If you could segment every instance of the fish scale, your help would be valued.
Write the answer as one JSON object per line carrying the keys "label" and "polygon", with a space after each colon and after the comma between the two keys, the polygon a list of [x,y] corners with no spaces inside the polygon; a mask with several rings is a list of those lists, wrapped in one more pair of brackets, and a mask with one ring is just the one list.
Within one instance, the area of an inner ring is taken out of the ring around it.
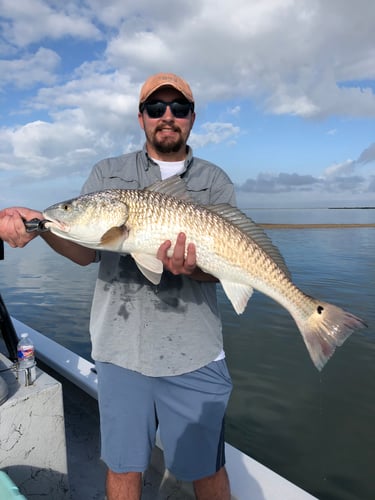
{"label": "fish scale", "polygon": [[[194,205],[178,200],[170,198],[166,200],[165,196],[155,196],[160,193],[156,193],[151,197],[141,202],[139,197],[132,197],[132,203],[128,201],[130,209],[129,213],[135,215],[129,217],[127,224],[134,232],[134,239],[138,238],[138,230],[142,235],[141,240],[145,241],[144,228],[151,224],[153,228],[161,228],[160,233],[153,229],[152,233],[155,238],[148,240],[153,251],[155,245],[159,246],[167,239],[171,239],[174,243],[180,231],[187,235],[187,241],[194,243],[197,247],[197,260],[201,269],[209,273],[220,273],[222,278],[232,273],[237,266],[237,279],[244,283],[248,282],[244,276],[244,270],[250,275],[261,280],[263,268],[267,273],[272,267],[277,271],[278,269],[257,244],[250,242],[246,235],[233,226],[220,219],[218,215],[203,208],[196,210]],[[254,256],[253,260],[245,260],[240,257],[250,252]],[[173,243],[169,253],[173,252],[174,245]],[[147,235],[152,234],[147,230]]]}
{"label": "fish scale", "polygon": [[243,312],[254,289],[268,295],[287,309],[294,319],[300,331],[311,358],[320,371],[333,353],[355,329],[367,326],[363,320],[336,306],[308,296],[291,281],[290,274],[280,253],[262,229],[237,209],[228,205],[202,206],[187,199],[185,183],[179,177],[174,177],[143,190],[107,190],[89,194],[51,206],[44,211],[45,227],[58,236],[90,248],[130,254],[143,274],[154,284],[159,284],[163,269],[161,261],[155,257],[161,244],[168,240],[172,243],[169,251],[171,256],[179,232],[186,233],[186,242],[195,244],[197,264],[202,270],[214,276],[220,281],[227,296],[238,314]]}

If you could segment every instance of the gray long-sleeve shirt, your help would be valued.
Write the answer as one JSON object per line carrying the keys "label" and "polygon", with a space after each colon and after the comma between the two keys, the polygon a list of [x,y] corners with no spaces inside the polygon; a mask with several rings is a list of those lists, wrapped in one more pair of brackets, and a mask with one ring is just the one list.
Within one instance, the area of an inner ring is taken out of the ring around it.
{"label": "gray long-sleeve shirt", "polygon": [[[99,252],[100,266],[91,310],[90,331],[92,343],[92,356],[95,360],[112,363],[151,376],[177,375],[195,370],[214,360],[223,348],[221,321],[216,298],[216,284],[211,282],[199,282],[183,275],[175,276],[165,270],[159,285],[153,285],[141,274],[131,256],[107,252]],[[160,180],[160,168],[148,156],[145,148],[141,151],[103,160],[96,164],[82,189],[82,194],[108,188],[133,189],[142,189]],[[235,203],[234,187],[227,175],[216,165],[193,156],[189,147],[183,176],[192,199],[201,204]]]}

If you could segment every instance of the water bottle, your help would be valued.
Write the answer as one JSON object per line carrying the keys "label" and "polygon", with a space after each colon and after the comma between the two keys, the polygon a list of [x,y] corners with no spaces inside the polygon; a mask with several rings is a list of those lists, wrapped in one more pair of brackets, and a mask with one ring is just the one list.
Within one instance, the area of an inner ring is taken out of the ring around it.
{"label": "water bottle", "polygon": [[26,386],[30,385],[34,382],[36,377],[35,362],[35,349],[33,344],[28,334],[23,332],[17,346],[18,368],[18,374],[20,382]]}

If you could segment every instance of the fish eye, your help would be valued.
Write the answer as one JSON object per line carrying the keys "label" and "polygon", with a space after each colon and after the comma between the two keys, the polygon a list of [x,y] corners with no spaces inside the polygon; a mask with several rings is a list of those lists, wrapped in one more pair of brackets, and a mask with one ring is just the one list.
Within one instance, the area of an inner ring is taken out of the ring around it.
{"label": "fish eye", "polygon": [[68,204],[64,204],[63,206],[63,210],[67,211],[69,209],[69,205]]}

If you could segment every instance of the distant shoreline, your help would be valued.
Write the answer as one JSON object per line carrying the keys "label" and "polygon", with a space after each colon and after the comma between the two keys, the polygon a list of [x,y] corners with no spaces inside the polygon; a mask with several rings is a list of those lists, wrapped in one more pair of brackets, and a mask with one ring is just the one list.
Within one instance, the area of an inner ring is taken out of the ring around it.
{"label": "distant shoreline", "polygon": [[358,207],[328,207],[329,210],[351,210],[364,209],[366,210],[371,209],[375,209],[375,207],[371,206],[362,206]]}
{"label": "distant shoreline", "polygon": [[299,224],[293,224],[262,223],[258,223],[257,225],[265,229],[336,229],[359,228],[375,228],[375,223],[357,223],[339,224],[331,223],[333,224],[325,223]]}

